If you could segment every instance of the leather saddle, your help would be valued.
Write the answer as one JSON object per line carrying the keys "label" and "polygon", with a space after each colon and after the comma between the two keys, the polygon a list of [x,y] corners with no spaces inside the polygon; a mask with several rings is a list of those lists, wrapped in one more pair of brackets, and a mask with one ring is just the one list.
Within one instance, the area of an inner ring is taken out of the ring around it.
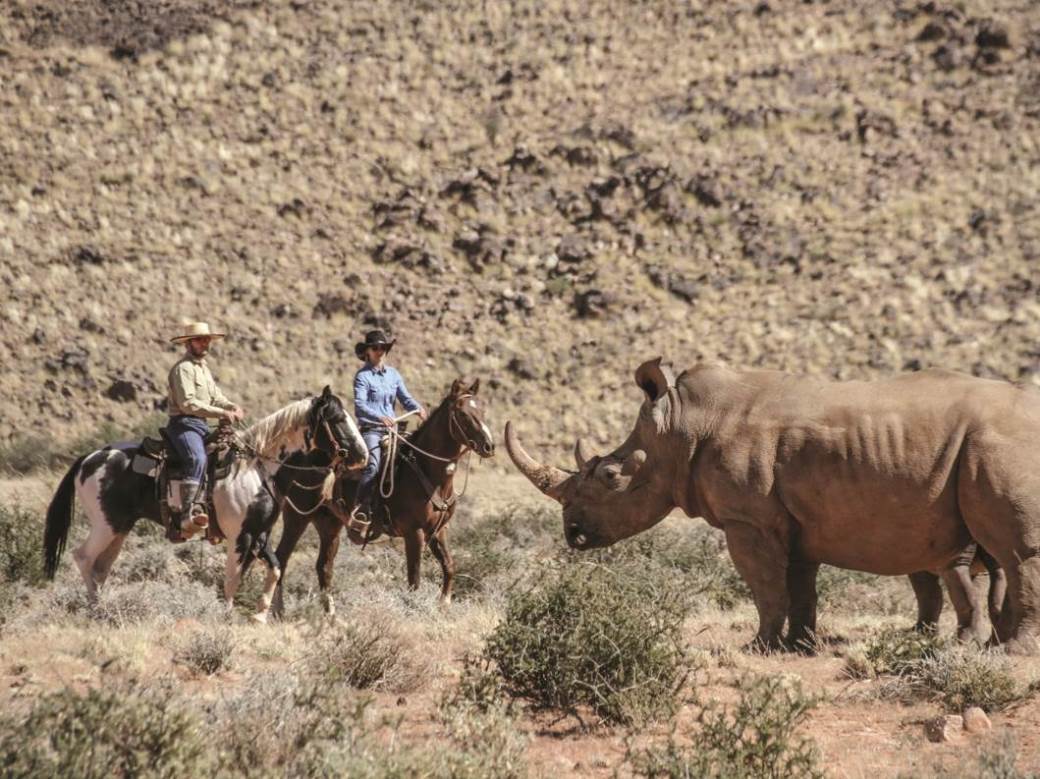
{"label": "leather saddle", "polygon": [[[167,479],[181,479],[184,474],[184,464],[178,455],[166,427],[159,428],[160,438],[147,437],[143,438],[135,455],[132,468],[137,472],[159,478],[160,474]],[[206,448],[208,468],[207,474],[211,482],[226,477],[235,458],[234,434],[230,426],[221,425],[209,433],[204,440]]]}

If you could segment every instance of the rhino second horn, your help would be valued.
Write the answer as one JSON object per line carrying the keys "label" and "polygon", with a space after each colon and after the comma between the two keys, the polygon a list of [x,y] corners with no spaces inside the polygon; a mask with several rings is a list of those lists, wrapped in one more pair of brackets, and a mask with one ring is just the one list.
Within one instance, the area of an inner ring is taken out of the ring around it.
{"label": "rhino second horn", "polygon": [[646,452],[642,450],[634,450],[625,460],[622,467],[622,473],[627,476],[632,476],[636,474],[645,462],[647,458]]}
{"label": "rhino second horn", "polygon": [[579,438],[576,441],[574,453],[576,464],[579,471],[583,469],[585,465],[593,456],[591,452],[588,449],[583,439]]}
{"label": "rhino second horn", "polygon": [[554,467],[541,464],[534,460],[524,449],[511,425],[511,421],[506,421],[505,436],[506,447],[511,459],[517,467],[540,491],[556,500],[560,499],[558,489],[569,476],[565,471]]}

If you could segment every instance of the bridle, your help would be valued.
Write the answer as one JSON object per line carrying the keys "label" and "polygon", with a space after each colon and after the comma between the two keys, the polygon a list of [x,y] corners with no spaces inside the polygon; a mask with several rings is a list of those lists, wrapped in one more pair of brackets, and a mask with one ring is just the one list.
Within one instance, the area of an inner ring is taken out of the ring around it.
{"label": "bridle", "polygon": [[[457,415],[461,410],[464,401],[469,401],[473,402],[474,395],[471,393],[460,395],[456,400],[449,411],[449,434],[452,438],[462,449],[456,460],[460,457],[468,450],[475,450],[477,447],[477,442],[470,438],[465,432],[462,425],[457,419]],[[461,441],[456,434],[456,430],[462,437]]]}

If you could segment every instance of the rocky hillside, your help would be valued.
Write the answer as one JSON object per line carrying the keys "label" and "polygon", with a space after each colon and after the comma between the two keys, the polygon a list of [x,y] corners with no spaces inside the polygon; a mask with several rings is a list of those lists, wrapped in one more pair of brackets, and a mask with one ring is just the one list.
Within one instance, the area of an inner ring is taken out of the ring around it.
{"label": "rocky hillside", "polygon": [[157,409],[175,350],[166,340],[180,319],[208,319],[232,333],[214,357],[224,389],[257,416],[330,382],[346,396],[356,363],[352,344],[370,326],[387,326],[401,339],[393,356],[419,397],[434,403],[459,373],[482,377],[496,426],[517,418],[531,444],[556,455],[580,432],[603,446],[625,433],[640,395],[629,379],[638,362],[661,353],[682,367],[703,359],[862,378],[933,365],[1015,380],[1040,382],[1040,7],[1030,0],[778,2],[403,2],[312,0],[12,0],[0,6],[0,336],[7,357],[0,378],[0,444],[40,430],[63,440],[108,421],[128,426]]}

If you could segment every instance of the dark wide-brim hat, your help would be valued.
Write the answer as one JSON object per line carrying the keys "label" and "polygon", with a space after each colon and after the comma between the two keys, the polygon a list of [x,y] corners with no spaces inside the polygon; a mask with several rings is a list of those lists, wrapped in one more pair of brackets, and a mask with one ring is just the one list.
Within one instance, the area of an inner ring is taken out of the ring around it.
{"label": "dark wide-brim hat", "polygon": [[368,348],[376,346],[384,346],[388,354],[396,342],[396,339],[388,339],[383,330],[374,330],[366,333],[364,341],[358,342],[355,346],[355,353],[359,359],[364,359],[365,353]]}

